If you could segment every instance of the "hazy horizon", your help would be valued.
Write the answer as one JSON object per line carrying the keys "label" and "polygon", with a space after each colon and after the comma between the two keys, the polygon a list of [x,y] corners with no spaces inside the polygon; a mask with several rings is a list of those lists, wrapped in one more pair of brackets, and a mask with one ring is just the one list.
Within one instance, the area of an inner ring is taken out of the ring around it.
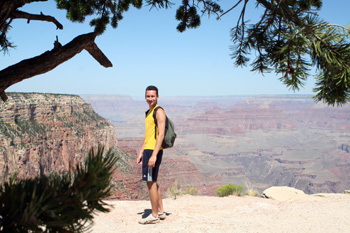
{"label": "hazy horizon", "polygon": [[[290,93],[287,93],[283,94],[237,94],[217,95],[180,95],[174,96],[176,95],[159,95],[161,99],[162,98],[175,98],[173,97],[189,98],[194,97],[192,98],[201,97],[209,98],[228,97],[244,97],[255,96],[253,97],[260,96],[286,96],[291,97],[296,96],[294,97],[301,96],[308,96],[312,97],[314,95],[312,94],[306,94]],[[68,93],[48,92],[28,91],[10,91],[5,93],[9,94],[14,93],[18,93],[33,94],[31,93],[38,94],[43,94],[64,95],[70,95],[87,96],[91,95],[102,96],[126,96],[139,99],[140,98],[144,99],[144,95],[133,96],[135,95],[121,94],[116,93],[114,94],[98,94],[88,93],[82,94]]]}

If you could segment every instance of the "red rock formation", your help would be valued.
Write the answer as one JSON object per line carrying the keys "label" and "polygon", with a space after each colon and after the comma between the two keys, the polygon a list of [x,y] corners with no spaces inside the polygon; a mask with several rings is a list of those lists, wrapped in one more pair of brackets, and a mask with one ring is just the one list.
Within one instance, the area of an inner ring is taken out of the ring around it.
{"label": "red rock formation", "polygon": [[117,142],[113,127],[109,122],[98,115],[93,110],[91,105],[82,100],[79,96],[47,94],[17,94],[11,93],[7,102],[1,105],[0,110],[0,180],[6,174],[11,175],[18,171],[18,178],[26,178],[56,172],[66,171],[75,166],[78,162],[82,162],[87,155],[90,148],[103,144],[107,148],[116,146]]}
{"label": "red rock formation", "polygon": [[270,129],[293,128],[294,124],[288,121],[288,117],[285,113],[278,109],[272,108],[234,108],[234,109],[225,111],[221,110],[213,110],[205,112],[204,114],[187,119],[184,123],[187,127],[184,127],[184,133],[194,133],[211,134],[226,135],[239,134],[249,130]]}
{"label": "red rock formation", "polygon": [[[175,152],[170,149],[164,150],[162,164],[159,173],[159,181],[163,194],[166,195],[168,188],[172,186],[175,181],[177,181],[181,188],[189,187],[193,187],[197,189],[199,195],[215,195],[215,190],[222,185],[221,177],[217,176],[209,177],[201,173],[189,160],[187,156],[174,156]],[[146,191],[146,187],[141,180],[141,165],[136,165],[136,159],[138,150],[142,143],[142,138],[124,138],[119,140],[119,146],[123,151],[128,153],[131,159],[130,161],[132,165],[133,172],[126,174],[117,173],[114,179],[119,183],[123,184],[124,188],[123,190],[119,190],[116,196],[122,199],[143,199],[148,198],[148,194]]]}
{"label": "red rock formation", "polygon": [[[194,185],[191,178],[197,182],[203,179],[209,186],[211,181],[217,184],[221,182],[245,185],[262,190],[270,186],[279,185],[289,186],[301,189],[306,193],[325,192],[341,192],[350,185],[350,163],[347,145],[349,141],[350,119],[350,106],[346,105],[339,108],[329,107],[319,103],[315,104],[310,95],[305,96],[301,95],[267,96],[245,97],[184,97],[167,99],[161,98],[161,104],[174,122],[178,137],[174,148],[166,151],[171,166],[178,166],[179,177],[184,177],[179,180]],[[131,143],[142,136],[143,122],[143,113],[147,106],[145,101],[129,101],[111,117],[111,121],[116,125],[116,132]],[[214,175],[219,179],[198,178],[191,165],[186,165],[188,161],[192,161],[198,172],[208,178]],[[133,149],[135,155],[141,143],[139,142]],[[174,179],[164,182],[169,186]],[[164,161],[163,168],[168,166]],[[182,164],[176,165],[179,160]],[[120,101],[126,103],[126,100]]]}

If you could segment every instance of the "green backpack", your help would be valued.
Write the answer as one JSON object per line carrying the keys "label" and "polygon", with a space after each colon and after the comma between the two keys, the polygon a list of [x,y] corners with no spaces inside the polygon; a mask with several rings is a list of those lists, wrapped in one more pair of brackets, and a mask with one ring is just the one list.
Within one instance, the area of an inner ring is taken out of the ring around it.
{"label": "green backpack", "polygon": [[[173,122],[166,116],[165,128],[165,132],[164,139],[162,144],[162,148],[164,149],[173,147],[175,140],[177,135],[176,135]],[[155,137],[156,139],[157,130],[157,126],[156,111],[160,108],[164,110],[162,107],[159,106],[154,109],[153,116],[155,124]],[[148,112],[147,110],[146,114],[146,116]]]}

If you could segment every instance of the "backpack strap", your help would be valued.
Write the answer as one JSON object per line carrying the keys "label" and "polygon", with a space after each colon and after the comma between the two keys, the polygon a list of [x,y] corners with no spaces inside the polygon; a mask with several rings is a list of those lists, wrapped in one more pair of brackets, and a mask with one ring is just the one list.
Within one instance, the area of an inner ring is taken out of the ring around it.
{"label": "backpack strap", "polygon": [[162,107],[158,106],[154,109],[153,114],[153,116],[155,124],[155,138],[156,140],[157,130],[157,125],[156,112],[159,108],[164,110]]}

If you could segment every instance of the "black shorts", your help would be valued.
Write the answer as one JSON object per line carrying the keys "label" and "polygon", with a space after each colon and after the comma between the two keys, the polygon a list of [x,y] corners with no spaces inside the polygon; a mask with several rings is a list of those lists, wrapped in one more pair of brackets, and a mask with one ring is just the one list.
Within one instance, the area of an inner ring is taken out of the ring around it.
{"label": "black shorts", "polygon": [[161,150],[158,152],[156,161],[155,165],[156,166],[151,169],[149,169],[148,164],[149,158],[152,156],[153,150],[144,150],[143,154],[142,163],[142,180],[147,181],[152,181],[156,182],[157,180],[159,168],[162,160],[163,150]]}

